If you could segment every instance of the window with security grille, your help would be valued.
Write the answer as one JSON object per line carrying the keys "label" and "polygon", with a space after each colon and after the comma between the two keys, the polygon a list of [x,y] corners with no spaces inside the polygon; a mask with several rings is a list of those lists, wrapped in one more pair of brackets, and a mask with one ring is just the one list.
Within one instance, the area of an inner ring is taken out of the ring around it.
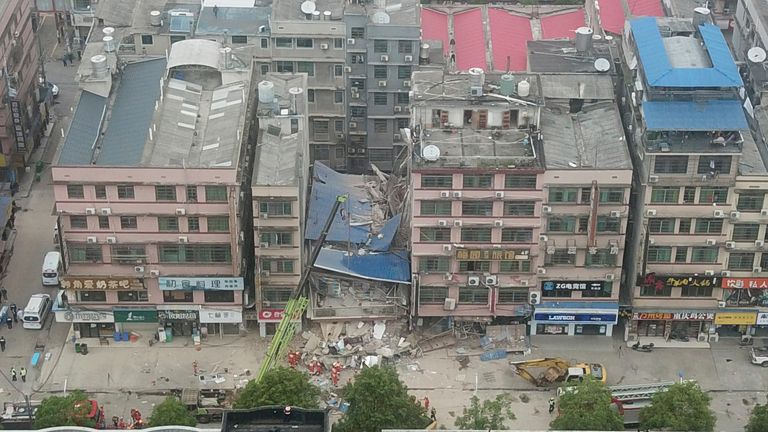
{"label": "window with security grille", "polygon": [[491,216],[493,212],[493,201],[462,201],[462,216]]}
{"label": "window with security grille", "polygon": [[269,216],[292,216],[292,201],[270,201],[268,202],[261,202],[259,206],[260,210],[260,213],[264,214],[265,213]]}
{"label": "window with security grille", "polygon": [[536,189],[536,175],[519,175],[507,174],[505,177],[505,189]]}
{"label": "window with security grille", "polygon": [[158,227],[159,231],[172,232],[179,232],[179,221],[178,217],[158,217]]}
{"label": "window with security grille", "polygon": [[619,204],[623,203],[624,199],[624,193],[625,193],[623,188],[601,188],[599,191],[599,203],[614,203]]}
{"label": "window with security grille", "polygon": [[547,222],[548,222],[548,226],[547,230],[550,232],[574,232],[576,224],[576,218],[572,216],[549,216]]}
{"label": "window with security grille", "polygon": [[764,202],[765,192],[747,191],[742,191],[738,193],[737,210],[742,211],[759,211],[763,208]]}
{"label": "window with security grille", "polygon": [[170,185],[159,185],[155,187],[155,196],[157,201],[176,201],[176,186]]}
{"label": "window with security grille", "polygon": [[759,232],[760,226],[759,224],[737,224],[733,226],[733,230],[732,241],[752,241],[757,240]]}
{"label": "window with security grille", "polygon": [[699,195],[699,204],[712,204],[714,203],[723,204],[727,202],[729,187],[701,187]]}
{"label": "window with security grille", "polygon": [[229,216],[207,216],[207,232],[229,232]]}
{"label": "window with security grille", "polygon": [[531,273],[531,260],[520,260],[502,261],[499,264],[499,271],[502,273]]}
{"label": "window with security grille", "polygon": [[503,228],[501,241],[507,243],[531,243],[533,239],[533,228]]}
{"label": "window with security grille", "polygon": [[513,304],[528,303],[528,289],[512,288],[499,288],[498,297],[498,304]]}
{"label": "window with security grille", "polygon": [[259,237],[261,243],[266,243],[270,246],[293,246],[293,233],[289,232],[277,232],[265,231],[261,232]]}
{"label": "window with security grille", "polygon": [[549,188],[548,199],[549,203],[576,203],[579,195],[579,188]]}
{"label": "window with security grille", "polygon": [[688,164],[688,156],[664,156],[658,155],[655,157],[654,168],[654,174],[684,174],[687,172]]}
{"label": "window with security grille", "polygon": [[608,216],[598,216],[596,230],[597,228],[597,232],[609,232],[618,233],[620,229],[621,223],[621,219],[619,218]]}
{"label": "window with security grille", "polygon": [[87,220],[87,216],[81,215],[69,215],[70,228],[75,229],[88,229]]}
{"label": "window with security grille", "polygon": [[84,198],[84,187],[83,185],[79,185],[69,184],[71,185],[67,185],[67,194],[69,199],[80,199]]}
{"label": "window with security grille", "polygon": [[427,216],[451,215],[452,201],[424,201],[424,200],[420,202],[420,215]]}
{"label": "window with security grille", "polygon": [[447,287],[439,287],[423,286],[419,288],[419,300],[420,304],[444,304],[445,300],[448,296],[448,292],[449,292]]}
{"label": "window with security grille", "polygon": [[121,199],[133,199],[135,198],[135,194],[134,187],[133,185],[119,185],[117,186],[118,198]]}
{"label": "window with security grille", "polygon": [[532,201],[505,201],[504,204],[504,216],[533,216],[534,214],[535,203]]}
{"label": "window with security grille", "polygon": [[227,202],[227,191],[225,186],[205,186],[205,196],[207,202]]}
{"label": "window with security grille", "polygon": [[111,245],[111,259],[113,264],[124,264],[135,265],[144,262],[147,257],[146,250],[144,245],[133,245],[119,244],[117,245]]}
{"label": "window with security grille", "polygon": [[691,263],[713,263],[717,262],[718,255],[719,249],[716,247],[691,247]]}
{"label": "window with security grille", "polygon": [[425,256],[418,256],[418,265],[419,271],[427,273],[432,272],[448,272],[450,267],[450,257],[438,256],[431,257]]}
{"label": "window with security grille", "polygon": [[466,175],[466,173],[463,177],[463,187],[469,189],[487,189],[492,187],[493,183],[493,175]]}
{"label": "window with security grille", "polygon": [[386,40],[382,40],[376,39],[378,40],[374,40],[374,52],[377,53],[387,53],[388,51],[388,41]]}
{"label": "window with security grille", "polygon": [[695,233],[700,234],[719,234],[722,232],[723,220],[715,218],[700,218],[696,219],[695,228]]}
{"label": "window with security grille", "polygon": [[652,263],[667,263],[671,261],[672,253],[672,247],[668,246],[649,246],[647,253],[647,262]]}
{"label": "window with security grille", "polygon": [[707,155],[705,156],[700,156],[698,164],[698,174],[709,174],[713,173],[726,174],[730,174],[732,157],[730,156],[725,156]]}
{"label": "window with security grille", "polygon": [[420,227],[419,230],[420,233],[419,240],[423,242],[450,242],[451,233],[451,229],[446,227],[447,228]]}
{"label": "window with security grille", "polygon": [[713,292],[713,286],[702,287],[704,286],[683,286],[681,292],[681,297],[711,297]]}
{"label": "window with security grille", "polygon": [[751,271],[753,267],[755,255],[754,253],[730,253],[728,260],[728,270],[737,270]]}
{"label": "window with security grille", "polygon": [[575,263],[576,254],[572,254],[568,253],[568,249],[556,249],[554,254],[547,254],[545,260],[545,265],[551,265],[555,266],[560,265],[574,265]]}
{"label": "window with security grille", "polygon": [[421,174],[421,187],[425,189],[450,189],[452,186],[453,179],[452,175],[437,175]]}
{"label": "window with security grille", "polygon": [[680,187],[653,187],[651,194],[651,203],[670,203],[675,204],[679,202]]}
{"label": "window with security grille", "polygon": [[616,259],[618,255],[610,253],[610,249],[599,249],[594,253],[587,253],[585,260],[585,267],[611,267],[616,265]]}
{"label": "window with security grille", "polygon": [[459,272],[490,272],[490,261],[459,261]]}
{"label": "window with security grille", "polygon": [[159,262],[164,263],[212,263],[231,264],[231,249],[229,244],[198,244],[194,245],[188,244],[158,244],[158,254]]}
{"label": "window with security grille", "polygon": [[652,218],[648,220],[648,228],[649,232],[654,234],[661,233],[674,233],[676,218]]}
{"label": "window with security grille", "polygon": [[459,297],[458,302],[464,304],[487,304],[489,299],[489,292],[492,292],[486,288],[481,288],[463,287],[459,289]]}
{"label": "window with security grille", "polygon": [[461,228],[461,242],[491,242],[491,228]]}
{"label": "window with security grille", "polygon": [[94,245],[71,243],[67,242],[67,249],[69,256],[70,262],[77,263],[93,263],[102,262],[102,245]]}

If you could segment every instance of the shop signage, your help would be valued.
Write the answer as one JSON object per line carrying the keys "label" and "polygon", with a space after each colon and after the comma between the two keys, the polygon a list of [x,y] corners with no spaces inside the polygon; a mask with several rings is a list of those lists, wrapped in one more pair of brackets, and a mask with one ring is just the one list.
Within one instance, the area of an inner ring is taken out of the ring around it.
{"label": "shop signage", "polygon": [[545,291],[560,290],[583,291],[599,291],[603,290],[604,282],[602,281],[542,281],[542,289]]}
{"label": "shop signage", "polygon": [[26,143],[25,132],[23,122],[23,112],[20,101],[15,100],[10,101],[11,111],[14,134],[18,149],[26,149]]}
{"label": "shop signage", "polygon": [[60,286],[62,289],[83,290],[141,290],[145,289],[142,282],[136,278],[92,277],[77,277],[65,276],[61,278]]}
{"label": "shop signage", "polygon": [[760,312],[761,313],[757,313],[756,325],[768,325],[768,313],[764,313]]}
{"label": "shop signage", "polygon": [[662,276],[655,273],[648,273],[643,280],[643,286],[652,286],[659,290],[669,287],[669,288],[690,286],[699,287],[715,287],[719,286],[719,277],[705,276]]}
{"label": "shop signage", "polygon": [[158,322],[158,315],[157,310],[153,309],[113,309],[114,317],[114,322],[139,323],[154,323]]}
{"label": "shop signage", "polygon": [[741,289],[768,289],[768,278],[722,278],[722,288]]}
{"label": "shop signage", "polygon": [[258,320],[261,322],[278,322],[282,319],[283,315],[283,309],[261,309],[258,313]]}
{"label": "shop signage", "polygon": [[241,277],[224,277],[220,278],[212,277],[159,277],[159,285],[160,289],[165,291],[174,290],[238,290],[240,291],[244,289],[244,279]]}
{"label": "shop signage", "polygon": [[157,315],[158,319],[162,321],[198,321],[198,311],[194,310],[158,310]]}
{"label": "shop signage", "polygon": [[550,322],[577,323],[615,323],[617,320],[617,316],[615,313],[607,314],[576,313],[548,312],[544,313],[540,312],[533,313],[535,321]]}
{"label": "shop signage", "polygon": [[242,323],[242,312],[238,310],[202,309],[200,312],[200,323]]}
{"label": "shop signage", "polygon": [[69,323],[74,322],[99,322],[110,323],[114,322],[114,316],[112,312],[90,311],[75,311],[70,310],[66,311],[56,311],[55,315],[57,322],[65,322]]}
{"label": "shop signage", "polygon": [[675,313],[661,312],[634,312],[632,318],[634,320],[666,320],[689,321],[696,321],[713,320],[715,316],[715,313],[703,312],[679,312]]}
{"label": "shop signage", "polygon": [[528,250],[515,250],[493,249],[458,249],[456,252],[456,260],[494,260],[505,261],[526,260],[530,259]]}
{"label": "shop signage", "polygon": [[714,323],[720,325],[754,325],[756,321],[756,312],[718,312],[715,317]]}

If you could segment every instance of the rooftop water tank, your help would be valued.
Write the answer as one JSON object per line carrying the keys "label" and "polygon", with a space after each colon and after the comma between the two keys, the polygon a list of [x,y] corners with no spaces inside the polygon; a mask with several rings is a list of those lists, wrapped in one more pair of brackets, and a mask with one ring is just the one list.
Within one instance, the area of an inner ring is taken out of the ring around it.
{"label": "rooftop water tank", "polygon": [[500,79],[500,93],[504,96],[512,96],[514,93],[515,85],[514,76],[509,74],[503,74]]}
{"label": "rooftop water tank", "polygon": [[705,7],[698,7],[694,8],[693,21],[694,26],[697,27],[705,23],[711,23],[711,13],[709,9]]}
{"label": "rooftop water tank", "polygon": [[517,88],[517,92],[520,97],[528,97],[530,93],[530,84],[527,80],[523,80],[518,83]]}
{"label": "rooftop water tank", "polygon": [[591,49],[592,41],[593,30],[588,27],[580,27],[575,31],[576,35],[575,45],[578,52],[583,53],[588,51]]}
{"label": "rooftop water tank", "polygon": [[108,72],[107,61],[107,57],[102,54],[91,56],[92,77],[97,78],[103,78],[107,76]]}
{"label": "rooftop water tank", "polygon": [[160,11],[155,10],[150,12],[150,24],[153,26],[161,26],[162,22],[162,15]]}
{"label": "rooftop water tank", "polygon": [[111,36],[104,36],[103,39],[104,52],[114,52],[115,50],[115,45],[114,38]]}
{"label": "rooftop water tank", "polygon": [[259,103],[270,104],[274,101],[274,84],[270,81],[261,81],[258,85],[258,97]]}

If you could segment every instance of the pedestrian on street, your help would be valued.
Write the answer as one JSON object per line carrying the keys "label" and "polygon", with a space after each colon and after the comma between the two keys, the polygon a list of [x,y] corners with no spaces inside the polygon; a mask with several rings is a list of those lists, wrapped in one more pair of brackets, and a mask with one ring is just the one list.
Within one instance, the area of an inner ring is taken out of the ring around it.
{"label": "pedestrian on street", "polygon": [[11,369],[11,373],[12,381],[17,381],[17,373],[15,367],[12,367]]}
{"label": "pedestrian on street", "polygon": [[193,367],[193,372],[194,376],[197,376],[198,374],[198,362],[195,360],[192,365]]}
{"label": "pedestrian on street", "polygon": [[13,325],[13,318],[9,315],[7,315],[6,320],[6,322],[8,329],[12,329]]}
{"label": "pedestrian on street", "polygon": [[21,367],[20,371],[20,375],[22,382],[26,382],[27,370],[25,367]]}
{"label": "pedestrian on street", "polygon": [[14,303],[10,305],[10,310],[13,316],[13,320],[15,324],[16,323],[18,322],[17,313],[18,315],[18,308],[16,304]]}
{"label": "pedestrian on street", "polygon": [[423,400],[424,402],[424,406],[426,411],[427,410],[428,411],[430,407],[430,401],[426,395]]}
{"label": "pedestrian on street", "polygon": [[24,311],[20,309],[17,313],[16,316],[18,320],[23,322]]}
{"label": "pedestrian on street", "polygon": [[433,406],[430,412],[430,417],[433,422],[436,422],[436,410]]}
{"label": "pedestrian on street", "polygon": [[3,352],[5,351],[6,344],[6,340],[5,340],[4,336],[0,336],[0,351]]}
{"label": "pedestrian on street", "polygon": [[549,400],[549,414],[551,414],[554,412],[555,408],[555,401],[554,397],[551,397]]}
{"label": "pedestrian on street", "polygon": [[64,66],[66,67],[67,65],[67,59],[65,55],[63,58],[62,56],[62,61]]}
{"label": "pedestrian on street", "polygon": [[0,301],[7,301],[7,289],[3,287],[4,288],[0,288]]}

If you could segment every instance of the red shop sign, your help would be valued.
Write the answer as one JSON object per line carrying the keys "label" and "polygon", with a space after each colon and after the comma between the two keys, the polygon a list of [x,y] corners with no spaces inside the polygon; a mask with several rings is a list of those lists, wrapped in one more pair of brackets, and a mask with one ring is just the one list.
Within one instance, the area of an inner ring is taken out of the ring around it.
{"label": "red shop sign", "polygon": [[768,289],[768,278],[722,278],[722,288],[739,289]]}
{"label": "red shop sign", "polygon": [[261,309],[258,313],[258,320],[262,322],[278,322],[282,320],[283,314],[283,309]]}

